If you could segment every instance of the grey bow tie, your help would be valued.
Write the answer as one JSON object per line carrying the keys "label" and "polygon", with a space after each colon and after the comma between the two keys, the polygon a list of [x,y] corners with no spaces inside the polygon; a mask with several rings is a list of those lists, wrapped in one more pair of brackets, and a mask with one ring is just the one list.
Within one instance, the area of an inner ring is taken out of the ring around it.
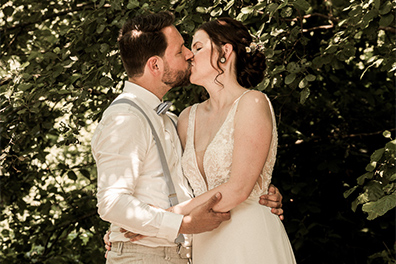
{"label": "grey bow tie", "polygon": [[160,103],[155,110],[157,111],[155,112],[159,115],[166,113],[168,111],[172,104],[173,103],[169,101],[165,101],[165,102]]}

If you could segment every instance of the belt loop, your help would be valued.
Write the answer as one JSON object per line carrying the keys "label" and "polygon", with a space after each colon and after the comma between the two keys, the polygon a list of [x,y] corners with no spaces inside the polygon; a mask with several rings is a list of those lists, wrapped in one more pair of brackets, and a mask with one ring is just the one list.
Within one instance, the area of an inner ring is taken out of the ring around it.
{"label": "belt loop", "polygon": [[122,253],[124,242],[119,242],[118,245],[117,251],[117,255],[120,256],[122,255]]}

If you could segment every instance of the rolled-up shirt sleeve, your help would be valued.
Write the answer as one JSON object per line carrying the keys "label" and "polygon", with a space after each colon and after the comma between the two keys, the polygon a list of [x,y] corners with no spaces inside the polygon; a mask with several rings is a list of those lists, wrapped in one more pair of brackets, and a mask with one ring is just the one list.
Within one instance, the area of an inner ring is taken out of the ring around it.
{"label": "rolled-up shirt sleeve", "polygon": [[143,172],[143,164],[150,148],[152,149],[153,140],[149,126],[140,116],[132,112],[117,112],[113,111],[104,115],[95,132],[91,142],[92,152],[97,163],[98,179],[98,191],[97,195],[98,203],[98,213],[102,219],[133,232],[148,236],[152,236],[166,239],[172,243],[177,236],[183,217],[182,215],[175,214],[153,206],[159,206],[157,203],[152,206],[135,196],[135,188]]}

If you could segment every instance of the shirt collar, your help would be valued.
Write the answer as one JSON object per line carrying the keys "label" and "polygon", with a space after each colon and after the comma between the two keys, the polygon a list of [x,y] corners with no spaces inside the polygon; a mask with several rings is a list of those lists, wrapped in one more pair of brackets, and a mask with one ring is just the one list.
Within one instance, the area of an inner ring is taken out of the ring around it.
{"label": "shirt collar", "polygon": [[154,94],[143,87],[131,82],[127,81],[125,81],[123,92],[129,94],[143,102],[150,108],[154,110],[161,102],[161,100],[155,95]]}

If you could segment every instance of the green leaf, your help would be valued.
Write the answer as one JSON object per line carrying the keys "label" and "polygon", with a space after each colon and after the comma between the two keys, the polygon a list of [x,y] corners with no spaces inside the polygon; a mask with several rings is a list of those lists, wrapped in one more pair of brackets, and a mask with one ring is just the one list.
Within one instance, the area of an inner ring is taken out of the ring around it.
{"label": "green leaf", "polygon": [[326,53],[330,53],[328,54],[335,53],[338,49],[338,45],[331,44],[326,48],[325,52],[326,50]]}
{"label": "green leaf", "polygon": [[385,2],[381,7],[379,11],[379,12],[381,15],[385,15],[389,13],[392,9],[392,5],[391,0],[390,2],[389,0]]}
{"label": "green leaf", "polygon": [[362,193],[361,192],[357,198],[356,197],[355,204],[355,208],[354,212],[356,209],[356,208],[359,204],[363,204],[369,202],[368,195],[368,193],[366,192]]}
{"label": "green leaf", "polygon": [[234,0],[231,0],[231,2],[230,0],[224,8],[224,11],[228,11],[234,4]]}
{"label": "green leaf", "polygon": [[353,9],[347,14],[351,17],[353,17],[357,15],[361,15],[363,12],[362,7],[360,6],[355,6],[357,7]]}
{"label": "green leaf", "polygon": [[18,85],[18,89],[22,91],[25,91],[31,88],[32,86],[32,84],[30,83],[22,83]]}
{"label": "green leaf", "polygon": [[267,59],[269,59],[273,57],[274,57],[275,53],[273,49],[269,48],[270,49],[265,49],[264,51],[264,55],[265,55]]}
{"label": "green leaf", "polygon": [[285,69],[284,65],[279,65],[275,67],[272,73],[275,74],[277,74],[283,72]]}
{"label": "green leaf", "polygon": [[282,1],[283,2],[279,5],[279,9],[284,8],[286,5],[287,7],[288,1],[289,0],[286,0]]}
{"label": "green leaf", "polygon": [[100,52],[103,53],[107,53],[109,50],[110,46],[106,43],[102,43],[100,46]]}
{"label": "green leaf", "polygon": [[206,13],[209,11],[204,7],[197,7],[196,10],[198,13]]}
{"label": "green leaf", "polygon": [[73,84],[76,80],[80,79],[82,75],[78,73],[74,73],[70,78],[70,83]]}
{"label": "green leaf", "polygon": [[90,179],[91,176],[88,170],[84,169],[81,169],[80,172],[82,175],[88,179]]}
{"label": "green leaf", "polygon": [[321,68],[323,66],[324,62],[323,58],[320,56],[315,57],[312,61],[314,69],[315,68]]}
{"label": "green leaf", "polygon": [[295,0],[297,1],[293,2],[293,5],[298,9],[300,9],[306,11],[310,8],[310,4],[307,1],[303,0]]}
{"label": "green leaf", "polygon": [[288,75],[285,77],[285,84],[289,85],[290,84],[295,80],[296,76],[296,74],[294,73],[292,73]]}
{"label": "green leaf", "polygon": [[387,26],[391,25],[394,20],[394,15],[392,14],[388,14],[388,15],[381,17],[380,22],[379,20],[379,25],[383,27],[387,27]]}
{"label": "green leaf", "polygon": [[211,11],[210,15],[213,17],[216,17],[221,16],[221,15],[223,11],[221,7],[216,7],[215,9]]}
{"label": "green leaf", "polygon": [[261,10],[268,6],[269,5],[265,2],[263,1],[261,2],[260,2],[256,5],[254,7],[255,10]]}
{"label": "green leaf", "polygon": [[193,32],[195,28],[195,23],[193,21],[189,20],[187,21],[182,24],[183,28],[183,30],[185,30],[187,32]]}
{"label": "green leaf", "polygon": [[382,197],[384,194],[384,192],[382,188],[382,184],[375,180],[373,180],[369,182],[365,187],[368,194],[368,197],[369,201],[375,201]]}
{"label": "green leaf", "polygon": [[250,14],[254,12],[254,7],[252,6],[246,6],[248,7],[243,7],[240,12],[243,14]]}
{"label": "green leaf", "polygon": [[27,111],[29,109],[26,108],[24,108],[22,109],[18,111],[17,110],[17,115],[24,115]]}
{"label": "green leaf", "polygon": [[270,80],[269,78],[265,78],[257,87],[258,90],[261,91],[265,90],[269,85],[270,84]]}
{"label": "green leaf", "polygon": [[300,89],[301,89],[305,88],[308,84],[308,80],[307,82],[306,78],[303,78],[299,83],[299,85],[298,85]]}
{"label": "green leaf", "polygon": [[4,237],[5,237],[9,236],[10,233],[8,229],[3,229],[2,232],[1,232]]}
{"label": "green leaf", "polygon": [[383,148],[376,150],[371,156],[371,161],[378,162],[382,157],[385,150],[385,148]]}
{"label": "green leaf", "polygon": [[375,171],[374,170],[377,164],[377,162],[371,162],[366,166],[365,170],[369,172]]}
{"label": "green leaf", "polygon": [[281,15],[283,18],[284,18],[292,16],[293,13],[293,9],[291,7],[287,7],[283,9],[282,8]]}
{"label": "green leaf", "polygon": [[366,178],[367,179],[372,179],[374,175],[374,172],[367,172],[361,176],[357,178],[357,182],[359,185],[363,185]]}
{"label": "green leaf", "polygon": [[73,171],[69,171],[67,174],[69,179],[74,180],[72,181],[76,181],[77,180],[77,176],[75,172]]}
{"label": "green leaf", "polygon": [[371,10],[363,16],[363,22],[366,24],[364,25],[368,25],[374,18],[378,16],[378,11],[376,9],[372,9],[374,10]]}
{"label": "green leaf", "polygon": [[301,68],[300,68],[299,64],[298,64],[295,62],[290,62],[288,63],[286,68],[288,72],[292,73],[296,73],[300,72]]}
{"label": "green leaf", "polygon": [[129,1],[127,7],[127,9],[133,9],[137,7],[139,7],[139,1]]}
{"label": "green leaf", "polygon": [[101,34],[104,30],[106,27],[106,25],[105,24],[101,24],[97,27],[96,32],[97,34]]}
{"label": "green leaf", "polygon": [[392,151],[393,152],[395,152],[396,150],[396,140],[393,140],[391,141],[387,143],[386,142],[385,149]]}
{"label": "green leaf", "polygon": [[185,7],[186,3],[185,2],[177,6],[177,9],[176,7],[175,12],[179,12],[178,13],[182,11]]}
{"label": "green leaf", "polygon": [[269,17],[271,18],[277,9],[279,5],[275,3],[272,3],[268,5],[266,9],[267,11],[268,13],[269,11]]}
{"label": "green leaf", "polygon": [[389,176],[389,181],[396,181],[396,173],[392,173],[394,174],[391,174],[390,178]]}
{"label": "green leaf", "polygon": [[357,206],[359,205],[358,200],[359,199],[355,199],[351,204],[351,208],[353,212],[356,212]]}
{"label": "green leaf", "polygon": [[316,76],[311,74],[307,75],[305,78],[308,80],[306,81],[312,82],[316,80]]}
{"label": "green leaf", "polygon": [[310,94],[310,90],[309,88],[305,88],[301,91],[300,96],[300,103],[303,104],[304,104],[307,98],[308,98]]}
{"label": "green leaf", "polygon": [[396,192],[395,192],[390,195],[385,196],[378,200],[374,202],[370,202],[363,205],[362,209],[363,211],[368,213],[368,217],[367,218],[368,220],[372,220],[378,217],[383,215],[390,210],[396,207]]}
{"label": "green leaf", "polygon": [[377,10],[379,10],[381,4],[381,0],[374,0],[374,8]]}
{"label": "green leaf", "polygon": [[357,186],[353,186],[355,187],[351,188],[343,193],[344,198],[346,198],[350,196],[350,194],[351,194],[359,187]]}
{"label": "green leaf", "polygon": [[108,77],[106,76],[102,76],[104,77],[100,78],[100,84],[105,87],[108,87],[113,85],[113,81]]}
{"label": "green leaf", "polygon": [[5,8],[4,6],[3,12],[5,16],[11,17],[14,12],[14,8],[11,6],[6,6]]}

